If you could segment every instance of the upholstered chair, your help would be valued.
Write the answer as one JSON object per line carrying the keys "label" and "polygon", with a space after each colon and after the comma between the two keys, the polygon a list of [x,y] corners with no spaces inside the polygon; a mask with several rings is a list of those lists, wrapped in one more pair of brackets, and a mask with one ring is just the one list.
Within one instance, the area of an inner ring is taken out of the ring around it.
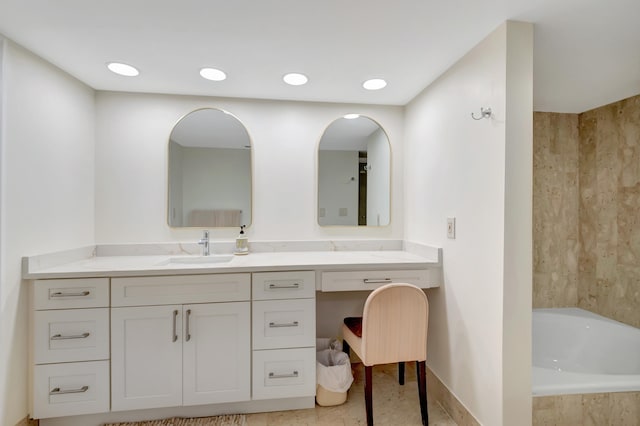
{"label": "upholstered chair", "polygon": [[374,365],[394,363],[398,363],[399,379],[400,386],[404,384],[404,362],[416,361],[419,397],[423,425],[428,425],[426,374],[427,333],[428,325],[428,300],[423,290],[411,284],[399,283],[391,283],[378,288],[369,295],[365,303],[362,317],[345,318],[342,329],[345,351],[353,350],[365,366],[365,397],[367,424],[373,426],[372,391],[372,369]]}

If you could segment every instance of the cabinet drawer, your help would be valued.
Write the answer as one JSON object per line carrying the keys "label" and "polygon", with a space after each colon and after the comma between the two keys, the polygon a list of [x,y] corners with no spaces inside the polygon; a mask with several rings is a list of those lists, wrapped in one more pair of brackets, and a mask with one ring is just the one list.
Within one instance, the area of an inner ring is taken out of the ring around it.
{"label": "cabinet drawer", "polygon": [[315,296],[315,271],[289,271],[287,272],[272,272],[254,273],[252,279],[253,300],[291,299],[294,298],[309,298]]}
{"label": "cabinet drawer", "polygon": [[88,362],[40,365],[34,367],[34,406],[31,414],[35,418],[45,418],[104,412],[109,412],[109,361],[99,361],[97,362]]}
{"label": "cabinet drawer", "polygon": [[34,309],[38,310],[55,309],[84,308],[105,307],[109,306],[109,278],[89,278],[87,279],[66,279],[36,280],[32,283],[34,299]]}
{"label": "cabinet drawer", "polygon": [[257,301],[253,303],[252,327],[253,331],[253,349],[267,349],[315,346],[315,299],[293,299],[287,300]]}
{"label": "cabinet drawer", "polygon": [[407,283],[415,285],[421,288],[426,288],[433,287],[438,285],[438,271],[425,269],[426,270],[404,270],[382,271],[355,271],[333,272],[322,272],[321,277],[321,287],[322,291],[370,291],[386,284],[394,282],[397,283]]}
{"label": "cabinet drawer", "polygon": [[60,310],[38,311],[34,312],[34,362],[38,364],[109,359],[109,312],[108,308]]}
{"label": "cabinet drawer", "polygon": [[250,301],[250,274],[246,273],[238,274],[186,275],[170,276],[146,277],[113,278],[111,289],[111,303],[113,307],[126,306],[160,305],[236,301]]}
{"label": "cabinet drawer", "polygon": [[316,360],[315,347],[309,348],[257,351],[253,352],[253,400],[294,397],[315,396],[316,376],[315,368]]}

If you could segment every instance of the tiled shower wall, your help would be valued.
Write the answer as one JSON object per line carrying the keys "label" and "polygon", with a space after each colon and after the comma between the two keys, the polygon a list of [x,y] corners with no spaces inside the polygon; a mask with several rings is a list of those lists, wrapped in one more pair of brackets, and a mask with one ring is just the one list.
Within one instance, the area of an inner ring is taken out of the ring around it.
{"label": "tiled shower wall", "polygon": [[640,328],[640,95],[580,114],[580,168],[580,240],[578,306],[591,311]]}
{"label": "tiled shower wall", "polygon": [[578,266],[579,242],[578,185],[579,135],[577,114],[544,113],[534,112],[533,153],[533,308],[574,307],[578,305]]}
{"label": "tiled shower wall", "polygon": [[547,307],[577,306],[640,328],[640,95],[580,114],[534,113],[534,208],[533,212],[534,234],[534,293],[533,298],[534,308]]}

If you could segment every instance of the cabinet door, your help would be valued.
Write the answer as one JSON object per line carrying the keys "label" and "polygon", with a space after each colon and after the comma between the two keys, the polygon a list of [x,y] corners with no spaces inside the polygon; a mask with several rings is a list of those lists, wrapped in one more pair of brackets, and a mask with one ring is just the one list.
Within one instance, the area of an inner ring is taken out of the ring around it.
{"label": "cabinet door", "polygon": [[112,308],[111,313],[112,365],[112,411],[178,406],[182,404],[182,305],[169,305],[167,306],[155,306]]}
{"label": "cabinet door", "polygon": [[183,405],[191,405],[243,401],[250,401],[250,365],[250,302],[234,302],[232,303],[197,304],[183,306],[184,319],[183,350]]}

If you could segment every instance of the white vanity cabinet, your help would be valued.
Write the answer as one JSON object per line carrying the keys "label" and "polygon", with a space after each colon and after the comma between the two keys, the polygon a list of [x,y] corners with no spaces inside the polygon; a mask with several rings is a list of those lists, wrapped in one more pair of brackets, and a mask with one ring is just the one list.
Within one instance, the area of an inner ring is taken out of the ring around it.
{"label": "white vanity cabinet", "polygon": [[253,300],[252,307],[253,359],[253,389],[252,396],[254,400],[296,397],[315,396],[315,361],[315,271],[287,271],[285,272],[274,272],[254,273],[252,279]]}
{"label": "white vanity cabinet", "polygon": [[36,280],[31,283],[31,327],[30,352],[32,360],[30,364],[30,412],[34,418],[44,418],[105,412],[109,411],[109,280],[105,278],[85,279],[58,279]]}
{"label": "white vanity cabinet", "polygon": [[111,336],[112,348],[112,411],[187,405],[209,404],[250,400],[250,343],[250,274],[229,274],[120,278],[112,278]]}
{"label": "white vanity cabinet", "polygon": [[[315,403],[316,381],[316,329],[329,338],[339,332],[343,317],[359,310],[366,293],[388,282],[409,282],[424,288],[439,286],[442,279],[440,263],[398,251],[312,253],[294,251],[259,253],[233,258],[230,262],[216,263],[168,264],[166,256],[116,256],[106,259],[96,256],[67,264],[58,264],[60,257],[24,259],[24,278],[30,281],[30,340],[29,385],[30,415],[43,425],[94,426],[126,420],[143,420],[153,410],[154,416],[207,416],[231,412],[244,413],[312,408]],[[356,299],[350,293],[324,293],[363,291]]]}

